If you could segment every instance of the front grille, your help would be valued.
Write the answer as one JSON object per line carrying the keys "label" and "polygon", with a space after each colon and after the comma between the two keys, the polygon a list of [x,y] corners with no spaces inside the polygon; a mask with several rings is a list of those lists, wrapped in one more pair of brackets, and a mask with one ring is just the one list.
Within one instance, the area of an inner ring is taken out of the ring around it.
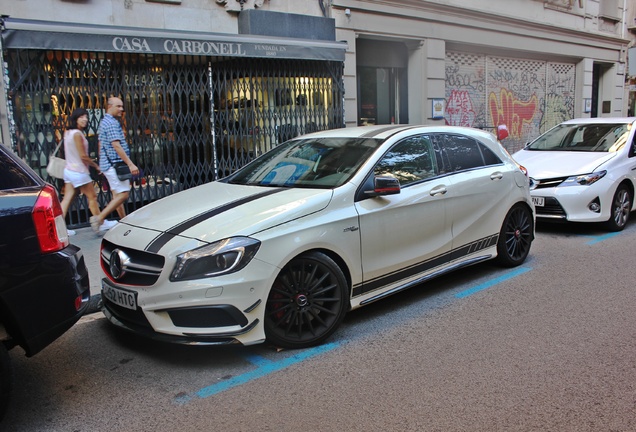
{"label": "front grille", "polygon": [[534,179],[535,189],[549,188],[558,186],[565,181],[568,177],[559,177],[555,178],[539,179]]}
{"label": "front grille", "polygon": [[[106,240],[102,240],[102,245],[100,257],[102,261],[102,266],[107,275],[118,283],[122,284],[140,286],[150,286],[156,283],[160,275],[165,263],[165,258],[160,255],[148,252],[118,246]],[[123,276],[118,279],[112,276],[110,269],[111,255],[117,249],[122,251],[130,258],[125,267],[125,272]]]}
{"label": "front grille", "polygon": [[557,199],[553,197],[545,197],[545,205],[542,207],[536,207],[536,216],[539,217],[551,218],[562,219],[566,218],[567,216],[565,211]]}

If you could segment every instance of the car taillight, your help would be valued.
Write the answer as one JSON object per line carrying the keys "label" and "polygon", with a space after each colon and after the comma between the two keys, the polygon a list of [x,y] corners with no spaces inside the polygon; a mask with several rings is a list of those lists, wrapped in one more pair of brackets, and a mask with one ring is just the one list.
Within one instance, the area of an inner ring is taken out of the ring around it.
{"label": "car taillight", "polygon": [[54,252],[62,249],[69,245],[69,241],[65,221],[62,212],[61,206],[55,190],[52,186],[47,184],[41,191],[35,204],[32,212],[32,216],[41,251],[44,253]]}

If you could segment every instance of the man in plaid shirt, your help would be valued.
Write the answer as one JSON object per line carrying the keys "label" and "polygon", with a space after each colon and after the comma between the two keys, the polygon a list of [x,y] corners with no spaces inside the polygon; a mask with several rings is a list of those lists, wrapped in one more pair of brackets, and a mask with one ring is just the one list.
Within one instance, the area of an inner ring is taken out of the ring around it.
{"label": "man in plaid shirt", "polygon": [[106,217],[116,209],[120,219],[124,217],[126,212],[123,204],[128,200],[130,187],[130,180],[119,180],[115,171],[113,164],[117,162],[124,162],[129,168],[133,176],[138,175],[139,170],[129,157],[130,153],[120,121],[124,110],[122,100],[116,97],[108,98],[106,113],[99,124],[98,135],[100,145],[99,158],[100,169],[108,181],[113,197],[109,204],[96,216],[90,218],[91,227],[96,232],[109,229],[117,223],[113,221],[107,221]]}

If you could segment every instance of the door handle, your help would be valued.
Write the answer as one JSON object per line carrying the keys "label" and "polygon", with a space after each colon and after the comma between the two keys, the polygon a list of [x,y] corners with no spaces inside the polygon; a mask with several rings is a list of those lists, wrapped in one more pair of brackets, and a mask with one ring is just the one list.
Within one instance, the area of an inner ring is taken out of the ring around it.
{"label": "door handle", "polygon": [[437,186],[430,190],[429,194],[432,196],[437,196],[444,195],[447,191],[447,189],[445,185],[439,185],[441,186]]}
{"label": "door handle", "polygon": [[501,172],[497,172],[492,174],[491,173],[491,177],[490,175],[491,180],[499,180],[503,178],[503,174]]}

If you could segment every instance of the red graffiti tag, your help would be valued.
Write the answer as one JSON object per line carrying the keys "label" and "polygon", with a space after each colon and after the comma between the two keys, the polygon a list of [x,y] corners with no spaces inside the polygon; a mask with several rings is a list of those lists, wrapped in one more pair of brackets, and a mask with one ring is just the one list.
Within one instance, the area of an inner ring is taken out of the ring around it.
{"label": "red graffiti tag", "polygon": [[525,102],[515,99],[513,93],[506,89],[500,89],[499,101],[495,92],[489,94],[489,102],[490,114],[494,125],[506,124],[511,136],[517,138],[522,138],[522,133],[523,125],[530,123],[537,112],[538,106],[538,99],[536,95],[532,96],[529,101]]}
{"label": "red graffiti tag", "polygon": [[447,102],[446,113],[446,124],[456,126],[465,126],[469,127],[473,126],[476,115],[474,111],[470,95],[467,91],[452,90]]}

